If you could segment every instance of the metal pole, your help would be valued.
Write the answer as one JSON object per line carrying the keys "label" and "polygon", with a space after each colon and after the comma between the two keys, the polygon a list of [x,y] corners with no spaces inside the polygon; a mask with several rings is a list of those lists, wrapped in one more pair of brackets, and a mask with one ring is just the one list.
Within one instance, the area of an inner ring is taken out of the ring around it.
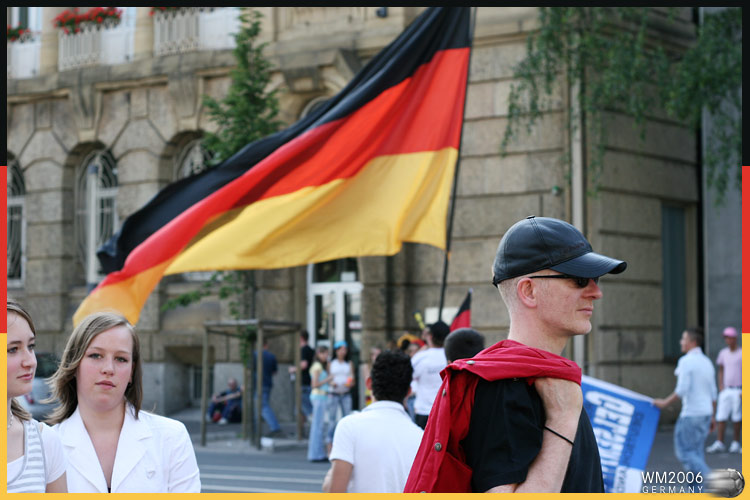
{"label": "metal pole", "polygon": [[206,420],[208,388],[208,350],[209,346],[208,337],[208,331],[204,331],[203,337],[202,360],[201,385],[202,385],[201,396],[201,445],[205,447],[206,445]]}
{"label": "metal pole", "polygon": [[242,429],[242,440],[249,439],[250,435],[250,428],[249,430],[251,419],[250,414],[250,410],[252,407],[250,400],[249,394],[251,394],[250,385],[249,357],[247,355],[247,343],[245,343],[245,353],[243,366],[242,397],[242,421],[241,425]]}
{"label": "metal pole", "polygon": [[256,448],[261,449],[260,439],[261,435],[262,392],[263,386],[262,375],[263,377],[263,338],[264,334],[263,329],[263,323],[259,322],[257,331],[256,350],[256,361],[255,365],[256,381],[256,406],[255,419],[256,423],[254,436]]}
{"label": "metal pole", "polygon": [[[295,397],[297,412],[296,418],[297,424],[297,439],[298,441],[302,440],[303,422],[302,400],[301,383],[302,374],[301,371],[301,350],[297,344],[293,341],[293,345],[295,345],[294,364],[296,368],[295,387]],[[301,332],[300,330],[295,330],[296,338],[299,339]]]}
{"label": "metal pole", "polygon": [[[459,149],[455,167],[451,198],[451,204],[447,230],[446,247],[442,279],[440,291],[440,298],[438,314],[438,320],[442,320],[442,315],[447,277],[452,235],[453,221],[454,217],[457,186],[461,156],[460,145],[462,140],[464,127],[462,123],[459,145]],[[471,44],[469,60],[467,67],[466,86],[463,107],[462,120],[465,115],[466,105],[467,100],[471,62]],[[471,17],[469,38],[473,46],[473,39],[477,8],[473,6]]]}

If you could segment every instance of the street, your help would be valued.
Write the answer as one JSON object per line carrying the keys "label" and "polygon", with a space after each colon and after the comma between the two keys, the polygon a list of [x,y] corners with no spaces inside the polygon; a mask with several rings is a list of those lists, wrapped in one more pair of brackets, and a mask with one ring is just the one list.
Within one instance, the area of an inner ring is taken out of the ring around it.
{"label": "street", "polygon": [[296,448],[271,452],[252,450],[248,447],[242,452],[230,451],[214,448],[201,449],[196,446],[196,454],[201,474],[202,492],[256,492],[279,493],[299,493],[320,492],[323,479],[329,467],[328,463],[311,463],[306,460],[306,448]]}
{"label": "street", "polygon": [[[306,442],[290,438],[274,440],[275,447],[274,451],[258,450],[236,437],[239,430],[238,423],[220,428],[214,425],[210,427],[212,437],[204,448],[200,446],[197,434],[193,434],[195,451],[201,473],[202,492],[248,492],[295,493],[320,492],[323,479],[330,465],[326,463],[311,463],[306,460]],[[667,473],[678,472],[682,469],[674,454],[672,440],[672,426],[662,426],[657,432],[645,472]],[[740,453],[706,454],[706,461],[711,468],[732,468],[742,471]],[[652,480],[644,483],[649,489],[676,486],[665,482]],[[716,433],[711,433],[706,443],[712,443]],[[188,422],[189,428],[196,429],[194,422]]]}

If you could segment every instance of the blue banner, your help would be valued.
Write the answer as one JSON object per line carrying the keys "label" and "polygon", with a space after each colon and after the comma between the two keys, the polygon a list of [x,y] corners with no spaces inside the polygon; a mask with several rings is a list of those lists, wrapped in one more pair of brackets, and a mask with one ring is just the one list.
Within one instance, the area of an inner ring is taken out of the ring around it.
{"label": "blue banner", "polygon": [[659,418],[660,410],[653,405],[651,398],[618,386],[584,375],[582,379],[583,404],[590,420],[596,437],[600,455],[606,492],[640,492],[642,485],[642,473],[645,469],[654,439]]}

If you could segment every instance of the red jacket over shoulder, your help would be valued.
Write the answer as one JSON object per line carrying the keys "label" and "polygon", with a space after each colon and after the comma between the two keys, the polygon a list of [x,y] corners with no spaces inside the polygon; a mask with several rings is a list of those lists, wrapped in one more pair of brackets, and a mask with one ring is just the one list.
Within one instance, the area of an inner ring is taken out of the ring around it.
{"label": "red jacket over shoulder", "polygon": [[503,340],[477,354],[474,358],[458,360],[448,365],[441,373],[443,381],[432,407],[424,434],[405,486],[405,493],[430,492],[471,492],[471,469],[465,462],[465,455],[460,443],[468,433],[476,385],[479,377],[489,381],[511,378],[527,378],[530,385],[536,378],[545,377],[562,378],[581,384],[581,369],[576,363],[564,357],[511,340]]}

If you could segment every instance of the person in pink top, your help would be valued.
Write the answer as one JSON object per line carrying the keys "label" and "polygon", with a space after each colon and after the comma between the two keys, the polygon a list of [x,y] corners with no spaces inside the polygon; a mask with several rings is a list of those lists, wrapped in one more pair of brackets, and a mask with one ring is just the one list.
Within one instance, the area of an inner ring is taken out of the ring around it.
{"label": "person in pink top", "polygon": [[741,453],[741,438],[742,402],[741,398],[742,382],[742,355],[741,348],[737,343],[738,331],[732,326],[725,328],[723,332],[724,339],[727,346],[720,351],[717,357],[718,388],[720,392],[718,398],[715,419],[717,426],[717,440],[705,450],[709,453],[715,453],[727,451],[724,442],[724,435],[727,421],[731,418],[733,425],[733,438],[728,451],[732,453]]}

